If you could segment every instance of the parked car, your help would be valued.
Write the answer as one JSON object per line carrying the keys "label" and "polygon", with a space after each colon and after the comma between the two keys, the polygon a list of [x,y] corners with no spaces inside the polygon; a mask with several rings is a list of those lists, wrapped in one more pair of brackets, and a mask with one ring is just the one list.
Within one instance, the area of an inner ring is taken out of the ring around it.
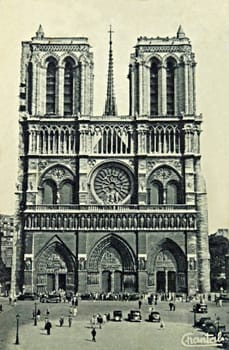
{"label": "parked car", "polygon": [[206,304],[198,303],[196,304],[194,304],[193,307],[193,312],[200,313],[206,313],[208,312],[208,308]]}
{"label": "parked car", "polygon": [[224,331],[226,330],[226,326],[224,324],[220,324],[218,321],[208,320],[210,321],[206,321],[204,325],[203,323],[202,330],[205,332],[211,334],[215,336],[217,335],[219,331]]}
{"label": "parked car", "polygon": [[131,310],[129,314],[128,315],[128,320],[132,322],[141,322],[142,320],[141,312],[138,310]]}
{"label": "parked car", "polygon": [[123,314],[122,316],[122,311],[118,310],[114,310],[116,311],[113,311],[113,320],[116,321],[122,321]]}
{"label": "parked car", "polygon": [[35,300],[37,299],[37,295],[34,293],[25,292],[24,294],[20,294],[17,298],[17,300]]}
{"label": "parked car", "polygon": [[61,300],[61,296],[58,294],[48,294],[50,295],[45,295],[41,296],[40,301],[43,303],[59,303]]}
{"label": "parked car", "polygon": [[202,326],[205,325],[207,321],[211,320],[211,318],[209,317],[201,317],[200,319],[196,321],[195,326],[200,328],[204,327]]}
{"label": "parked car", "polygon": [[149,315],[149,321],[154,322],[160,322],[161,320],[160,313],[156,311],[152,311]]}

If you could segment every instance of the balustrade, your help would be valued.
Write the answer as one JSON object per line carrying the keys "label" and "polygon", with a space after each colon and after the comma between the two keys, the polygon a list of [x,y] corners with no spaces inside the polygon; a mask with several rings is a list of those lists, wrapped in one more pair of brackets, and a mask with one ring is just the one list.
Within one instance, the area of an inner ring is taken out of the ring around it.
{"label": "balustrade", "polygon": [[196,230],[196,213],[140,213],[142,212],[134,213],[76,213],[46,213],[25,213],[25,229],[30,230],[50,230],[48,231],[57,230],[67,231],[78,230],[111,230],[116,229],[124,231],[131,230],[156,230],[154,231],[163,230]]}

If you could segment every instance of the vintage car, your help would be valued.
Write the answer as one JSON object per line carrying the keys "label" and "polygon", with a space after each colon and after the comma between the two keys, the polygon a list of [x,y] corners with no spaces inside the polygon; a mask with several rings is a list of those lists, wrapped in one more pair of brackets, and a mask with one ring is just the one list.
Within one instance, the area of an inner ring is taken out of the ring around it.
{"label": "vintage car", "polygon": [[198,313],[206,313],[208,312],[208,308],[206,304],[198,303],[196,304],[194,304],[193,307],[193,312]]}
{"label": "vintage car", "polygon": [[118,310],[114,310],[116,311],[113,311],[113,320],[116,321],[122,321],[123,314],[122,316],[122,311]]}
{"label": "vintage car", "polygon": [[58,294],[49,294],[47,295],[43,295],[40,299],[41,302],[43,303],[47,302],[45,303],[57,303],[61,302],[61,296]]}
{"label": "vintage car", "polygon": [[138,310],[131,310],[129,314],[128,315],[128,320],[132,322],[141,322],[142,320],[141,312]]}
{"label": "vintage car", "polygon": [[149,315],[149,321],[152,322],[160,322],[161,319],[160,314],[160,313],[156,311],[152,311]]}
{"label": "vintage car", "polygon": [[37,294],[33,293],[25,292],[24,294],[20,294],[17,298],[17,300],[36,300],[37,298]]}
{"label": "vintage car", "polygon": [[223,324],[219,323],[219,321],[208,320],[201,327],[203,331],[209,334],[211,334],[215,336],[217,335],[219,331],[224,331],[226,330],[226,326]]}
{"label": "vintage car", "polygon": [[205,324],[207,321],[211,320],[211,317],[202,317],[198,320],[196,320],[195,324],[195,328],[196,327],[202,328]]}

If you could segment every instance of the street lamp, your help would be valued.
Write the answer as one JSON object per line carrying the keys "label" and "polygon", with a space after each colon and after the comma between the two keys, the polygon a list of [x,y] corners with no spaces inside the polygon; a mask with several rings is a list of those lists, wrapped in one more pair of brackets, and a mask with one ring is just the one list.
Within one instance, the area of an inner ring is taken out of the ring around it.
{"label": "street lamp", "polygon": [[34,307],[34,326],[37,326],[37,305],[35,301],[34,305],[35,309]]}
{"label": "street lamp", "polygon": [[194,319],[194,323],[193,325],[195,328],[197,320],[196,319],[196,310],[193,310]]}
{"label": "street lamp", "polygon": [[19,319],[20,315],[18,313],[16,316],[16,338],[15,345],[19,345]]}

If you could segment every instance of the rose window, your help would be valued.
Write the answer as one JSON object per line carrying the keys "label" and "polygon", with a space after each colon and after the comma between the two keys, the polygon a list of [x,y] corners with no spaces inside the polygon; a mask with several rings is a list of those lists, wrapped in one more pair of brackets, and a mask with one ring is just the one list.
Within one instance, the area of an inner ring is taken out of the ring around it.
{"label": "rose window", "polygon": [[110,204],[117,203],[122,203],[127,198],[130,193],[131,187],[130,180],[129,176],[126,171],[121,168],[113,166],[108,166],[98,171],[95,177],[94,182],[94,189],[96,194],[100,200],[104,203]]}

